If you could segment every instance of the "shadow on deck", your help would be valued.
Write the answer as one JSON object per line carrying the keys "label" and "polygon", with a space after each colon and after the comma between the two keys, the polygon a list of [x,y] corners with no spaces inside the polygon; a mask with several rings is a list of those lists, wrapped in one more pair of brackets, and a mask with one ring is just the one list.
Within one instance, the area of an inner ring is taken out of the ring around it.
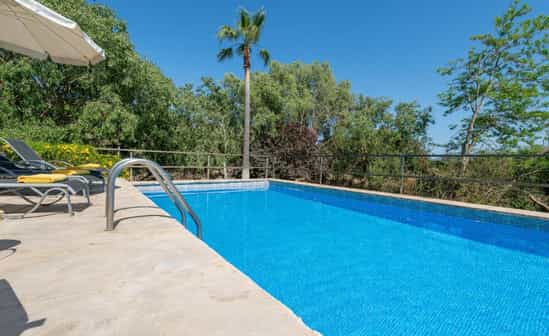
{"label": "shadow on deck", "polygon": [[26,311],[9,282],[5,279],[0,279],[0,329],[3,336],[16,336],[20,335],[25,331],[29,329],[42,326],[47,319],[43,318],[38,320],[30,321]]}

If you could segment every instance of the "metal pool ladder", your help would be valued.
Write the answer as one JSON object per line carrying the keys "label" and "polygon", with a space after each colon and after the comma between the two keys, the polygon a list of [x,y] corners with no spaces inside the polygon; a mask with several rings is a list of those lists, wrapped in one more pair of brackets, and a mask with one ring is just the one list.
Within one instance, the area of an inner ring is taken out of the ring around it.
{"label": "metal pool ladder", "polygon": [[161,187],[177,208],[181,215],[181,222],[186,228],[186,212],[192,217],[196,227],[196,234],[199,239],[202,239],[202,226],[201,221],[174,185],[169,174],[159,165],[155,162],[150,160],[137,158],[128,158],[117,162],[112,168],[109,173],[107,184],[106,201],[106,230],[110,231],[114,230],[114,202],[116,183],[116,179],[120,174],[124,168],[133,167],[143,167],[149,170],[158,182]]}

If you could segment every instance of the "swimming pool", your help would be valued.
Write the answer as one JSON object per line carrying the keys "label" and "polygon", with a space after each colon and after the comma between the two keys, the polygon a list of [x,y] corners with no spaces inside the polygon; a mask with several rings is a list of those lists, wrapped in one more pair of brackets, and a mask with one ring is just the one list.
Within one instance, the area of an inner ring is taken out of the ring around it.
{"label": "swimming pool", "polygon": [[[311,327],[326,335],[549,335],[549,221],[449,206],[276,182],[248,184],[181,186],[183,194],[202,220],[205,242],[271,294],[289,307]],[[143,193],[176,218],[178,213],[165,194],[143,187]]]}

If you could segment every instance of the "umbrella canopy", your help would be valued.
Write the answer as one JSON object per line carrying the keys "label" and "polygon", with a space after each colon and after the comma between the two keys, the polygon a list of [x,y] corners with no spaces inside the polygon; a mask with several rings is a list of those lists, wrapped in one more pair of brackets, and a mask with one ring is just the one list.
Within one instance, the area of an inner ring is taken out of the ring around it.
{"label": "umbrella canopy", "polygon": [[50,58],[55,62],[64,64],[79,65],[95,64],[105,59],[104,51],[85,33],[81,30],[78,24],[33,0],[0,0],[0,47],[12,51],[35,58],[42,59]]}

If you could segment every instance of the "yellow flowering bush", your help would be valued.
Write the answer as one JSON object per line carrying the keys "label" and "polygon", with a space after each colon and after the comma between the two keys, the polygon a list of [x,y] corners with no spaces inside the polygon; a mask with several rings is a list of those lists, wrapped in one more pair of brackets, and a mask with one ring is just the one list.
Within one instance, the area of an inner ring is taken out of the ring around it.
{"label": "yellow flowering bush", "polygon": [[[112,167],[114,163],[120,160],[119,155],[99,154],[96,149],[90,146],[73,144],[54,144],[38,142],[28,142],[28,145],[32,148],[46,161],[65,161],[75,165],[90,163],[96,163],[106,168]],[[6,144],[2,144],[0,147],[0,152],[4,152],[10,159],[19,160],[11,148]]]}

